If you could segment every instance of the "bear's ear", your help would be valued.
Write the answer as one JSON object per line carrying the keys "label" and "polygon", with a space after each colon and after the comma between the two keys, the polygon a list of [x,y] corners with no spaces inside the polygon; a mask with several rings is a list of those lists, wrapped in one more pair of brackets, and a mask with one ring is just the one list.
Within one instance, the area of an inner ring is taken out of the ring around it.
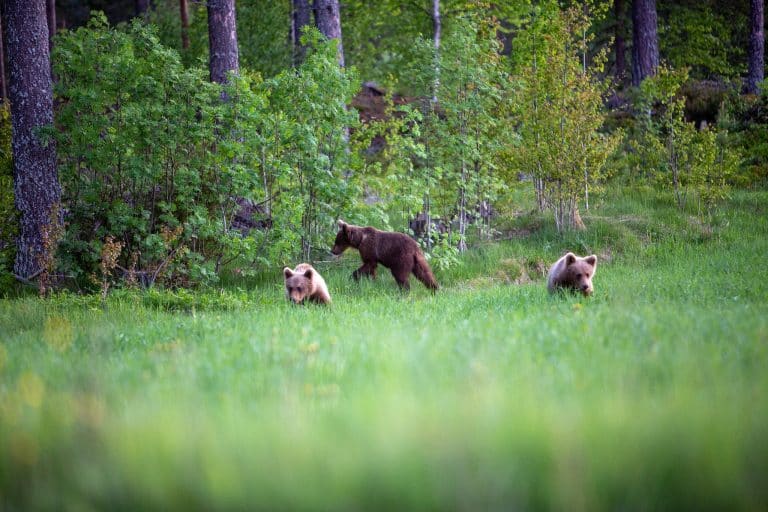
{"label": "bear's ear", "polygon": [[348,225],[347,223],[340,219],[337,222],[340,229],[345,230]]}
{"label": "bear's ear", "polygon": [[308,279],[312,279],[313,272],[312,269],[307,269],[304,273],[304,277]]}
{"label": "bear's ear", "polygon": [[590,265],[594,267],[596,266],[596,255],[593,254],[585,258],[584,261]]}
{"label": "bear's ear", "polygon": [[283,271],[285,278],[287,279],[293,276],[293,272],[292,271],[289,267],[285,267]]}
{"label": "bear's ear", "polygon": [[568,252],[565,256],[565,260],[566,266],[570,266],[572,264],[576,261],[576,257],[572,252]]}

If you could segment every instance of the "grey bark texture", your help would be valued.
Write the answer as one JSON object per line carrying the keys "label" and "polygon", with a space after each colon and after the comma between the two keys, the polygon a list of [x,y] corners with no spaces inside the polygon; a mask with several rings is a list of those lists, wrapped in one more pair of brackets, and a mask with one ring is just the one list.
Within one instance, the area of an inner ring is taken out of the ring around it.
{"label": "grey bark texture", "polygon": [[764,78],[764,0],[751,0],[750,23],[750,32],[748,56],[748,72],[746,86],[746,92],[750,94],[758,94],[760,82],[762,82]]}
{"label": "grey bark texture", "polygon": [[638,86],[646,77],[655,75],[659,64],[659,49],[657,29],[657,13],[655,0],[633,0],[632,10],[633,32],[632,64],[633,72],[633,85]]}
{"label": "grey bark texture", "polygon": [[329,39],[337,39],[338,61],[341,67],[345,67],[345,59],[343,49],[339,4],[338,0],[314,0],[314,8],[316,24],[320,32]]}
{"label": "grey bark texture", "polygon": [[5,0],[2,11],[6,21],[5,46],[8,50],[9,84],[9,96],[11,104],[12,140],[15,205],[20,213],[20,234],[17,242],[18,250],[14,267],[16,275],[26,279],[34,277],[41,271],[41,263],[44,259],[44,240],[54,224],[61,222],[57,215],[61,198],[61,191],[56,166],[56,153],[53,141],[43,145],[37,130],[53,123],[53,109],[48,30],[46,11],[46,0]]}
{"label": "grey bark texture", "polygon": [[237,37],[235,4],[235,0],[209,0],[207,9],[208,13],[209,48],[209,64],[211,81],[218,83],[225,83],[229,72],[237,73],[239,69],[239,57]]}
{"label": "grey bark texture", "polygon": [[0,3],[0,93],[3,104],[8,101],[7,83],[6,81],[5,62],[4,39],[4,32],[3,28],[4,20],[2,0]]}
{"label": "grey bark texture", "polygon": [[47,20],[49,36],[49,52],[52,52],[53,46],[53,39],[56,33],[56,13],[55,0],[47,0]]}
{"label": "grey bark texture", "polygon": [[310,5],[310,0],[292,0],[291,40],[293,48],[293,62],[294,66],[298,65],[304,60],[306,53],[306,47],[300,43],[300,38],[304,28],[312,23],[312,9]]}

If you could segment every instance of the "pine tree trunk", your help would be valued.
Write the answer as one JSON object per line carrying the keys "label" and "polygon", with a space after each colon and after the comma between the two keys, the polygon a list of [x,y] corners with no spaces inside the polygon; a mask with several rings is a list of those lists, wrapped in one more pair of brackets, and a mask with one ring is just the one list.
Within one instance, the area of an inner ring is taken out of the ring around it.
{"label": "pine tree trunk", "polygon": [[7,104],[8,100],[8,95],[6,78],[5,67],[4,35],[3,24],[4,24],[3,3],[0,0],[0,93],[3,104]]}
{"label": "pine tree trunk", "polygon": [[209,62],[211,82],[225,83],[229,72],[237,73],[239,69],[239,58],[236,25],[235,0],[208,0],[208,15],[209,43],[210,48]]}
{"label": "pine tree trunk", "polygon": [[760,84],[764,78],[764,0],[751,0],[749,49],[748,58],[748,73],[746,85],[746,92],[750,94],[758,94]]}
{"label": "pine tree trunk", "polygon": [[150,0],[135,0],[135,13],[137,17],[145,16],[150,7]]}
{"label": "pine tree trunk", "polygon": [[47,0],[47,19],[49,38],[49,53],[52,52],[53,46],[53,39],[55,35],[56,31],[56,13],[55,0]]}
{"label": "pine tree trunk", "polygon": [[618,83],[623,83],[626,76],[625,43],[625,21],[624,0],[614,0],[615,26],[615,41],[614,45],[615,55],[615,76]]}
{"label": "pine tree trunk", "polygon": [[632,50],[633,60],[633,85],[638,86],[646,77],[655,75],[659,64],[659,50],[657,30],[656,0],[633,0],[632,18],[633,22],[633,46]]}
{"label": "pine tree trunk", "polygon": [[14,184],[15,204],[20,213],[20,233],[14,271],[20,278],[29,279],[46,270],[41,267],[52,249],[46,237],[61,220],[54,214],[59,210],[61,193],[56,166],[56,150],[52,141],[44,145],[38,136],[38,128],[53,124],[53,110],[48,31],[45,0],[5,0],[4,11],[6,24],[5,43],[9,57],[10,91],[12,130],[12,147],[14,162]]}
{"label": "pine tree trunk", "polygon": [[329,39],[337,39],[338,60],[340,67],[345,67],[345,59],[343,49],[339,4],[338,0],[314,0],[314,7],[316,24],[320,32]]}
{"label": "pine tree trunk", "polygon": [[180,0],[179,4],[180,10],[181,32],[182,48],[185,50],[189,49],[190,45],[189,34],[189,19],[188,0]]}
{"label": "pine tree trunk", "polygon": [[304,27],[311,25],[312,11],[310,4],[310,0],[292,0],[291,40],[293,49],[293,62],[294,66],[299,65],[305,58],[307,48],[301,44],[300,39],[302,35]]}

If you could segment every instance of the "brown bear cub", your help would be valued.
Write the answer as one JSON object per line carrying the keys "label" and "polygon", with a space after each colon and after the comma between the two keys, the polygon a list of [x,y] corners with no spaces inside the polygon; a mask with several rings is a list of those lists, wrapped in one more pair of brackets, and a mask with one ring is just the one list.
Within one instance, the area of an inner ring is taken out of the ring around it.
{"label": "brown bear cub", "polygon": [[363,274],[375,279],[378,263],[389,269],[401,289],[409,290],[409,276],[412,272],[426,287],[432,290],[437,290],[439,286],[417,242],[403,233],[381,231],[372,227],[362,227],[350,225],[339,219],[339,230],[331,252],[335,255],[340,255],[349,247],[356,248],[359,252],[364,265],[353,272],[352,277],[357,281]]}
{"label": "brown bear cub", "polygon": [[591,295],[593,291],[592,277],[594,276],[596,269],[596,255],[591,255],[584,258],[577,256],[569,251],[555,263],[551,268],[548,275],[548,289],[551,294],[559,289],[565,289],[580,292],[587,296]]}
{"label": "brown bear cub", "polygon": [[293,270],[287,267],[283,271],[285,279],[286,295],[289,300],[296,304],[300,304],[307,300],[322,304],[329,304],[331,300],[325,281],[319,273],[309,264],[301,263]]}

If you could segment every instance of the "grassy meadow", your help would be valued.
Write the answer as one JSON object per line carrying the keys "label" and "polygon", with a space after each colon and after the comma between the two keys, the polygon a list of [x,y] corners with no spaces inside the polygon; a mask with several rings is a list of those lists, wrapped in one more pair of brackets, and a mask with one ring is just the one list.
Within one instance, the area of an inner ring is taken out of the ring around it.
{"label": "grassy meadow", "polygon": [[[412,293],[401,295],[385,268],[375,282],[354,283],[349,276],[360,260],[354,250],[334,262],[318,264],[334,297],[331,308],[290,306],[284,299],[280,268],[251,281],[231,279],[220,288],[173,292],[114,290],[104,304],[99,297],[61,294],[45,300],[30,296],[0,299],[0,510],[287,509],[560,510],[767,510],[768,499],[768,192],[739,192],[711,219],[676,211],[667,196],[626,191],[582,214],[590,230],[559,237],[548,219],[521,212],[498,243],[480,244],[463,257],[461,265],[436,274],[444,288],[434,296],[412,278]],[[593,298],[546,294],[544,272],[566,250],[599,255]]]}

